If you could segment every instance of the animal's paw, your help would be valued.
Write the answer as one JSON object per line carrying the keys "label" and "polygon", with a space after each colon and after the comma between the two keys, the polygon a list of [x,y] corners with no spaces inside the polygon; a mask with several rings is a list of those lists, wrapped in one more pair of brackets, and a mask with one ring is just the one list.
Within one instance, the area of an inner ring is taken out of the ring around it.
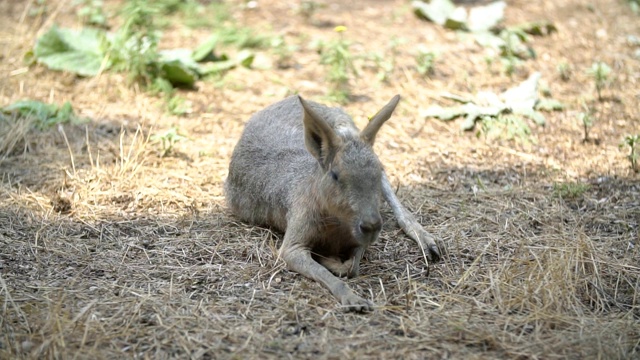
{"label": "animal's paw", "polygon": [[420,223],[419,223],[411,216],[408,221],[404,224],[403,228],[408,236],[418,243],[424,251],[430,261],[438,261],[441,257],[441,252],[433,236],[424,229]]}
{"label": "animal's paw", "polygon": [[351,276],[353,265],[353,259],[349,259],[343,262],[339,258],[327,257],[319,260],[320,263],[329,270],[335,275],[339,277]]}
{"label": "animal's paw", "polygon": [[368,312],[372,311],[374,305],[369,301],[358,296],[353,293],[350,293],[342,296],[341,301],[343,308],[347,311],[360,312],[358,313]]}
{"label": "animal's paw", "polygon": [[433,261],[438,261],[441,257],[441,253],[439,248],[433,236],[426,231],[420,226],[419,236],[421,244],[422,244],[429,259]]}

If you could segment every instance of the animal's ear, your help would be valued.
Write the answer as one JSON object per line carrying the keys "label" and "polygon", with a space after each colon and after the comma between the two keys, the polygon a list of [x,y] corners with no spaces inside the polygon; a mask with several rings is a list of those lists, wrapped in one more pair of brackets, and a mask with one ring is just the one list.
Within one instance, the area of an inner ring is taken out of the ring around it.
{"label": "animal's ear", "polygon": [[365,128],[361,131],[360,136],[363,141],[371,145],[374,143],[376,134],[382,125],[390,118],[400,99],[400,95],[396,95],[377,113],[372,117],[370,121]]}
{"label": "animal's ear", "polygon": [[304,116],[303,117],[305,144],[308,150],[318,161],[326,171],[330,164],[333,160],[341,143],[341,140],[327,122],[302,97],[298,96],[303,109]]}

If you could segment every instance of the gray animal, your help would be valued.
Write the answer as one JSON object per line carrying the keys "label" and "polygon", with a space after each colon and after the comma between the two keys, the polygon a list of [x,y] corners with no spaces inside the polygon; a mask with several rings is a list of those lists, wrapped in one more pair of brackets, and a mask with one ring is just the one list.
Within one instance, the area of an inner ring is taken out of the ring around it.
{"label": "gray animal", "polygon": [[382,224],[382,219],[379,211],[381,196],[389,203],[400,226],[408,236],[415,240],[431,261],[440,258],[440,252],[433,238],[398,200],[372,147],[378,130],[390,117],[401,97],[397,95],[373,117],[361,133],[350,117],[342,110],[307,101],[298,96],[291,96],[255,114],[247,123],[243,133],[233,152],[225,186],[226,200],[232,212],[244,221],[252,224],[269,226],[284,232],[284,238],[279,255],[290,269],[322,284],[350,311],[371,311],[374,304],[356,295],[340,277],[353,277],[358,275],[360,262],[366,249],[378,238]]}

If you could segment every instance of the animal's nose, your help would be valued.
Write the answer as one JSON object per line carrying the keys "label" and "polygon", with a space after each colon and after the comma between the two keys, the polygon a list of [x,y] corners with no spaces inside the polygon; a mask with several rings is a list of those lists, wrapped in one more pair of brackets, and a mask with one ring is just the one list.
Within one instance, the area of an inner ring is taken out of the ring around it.
{"label": "animal's nose", "polygon": [[360,224],[360,230],[364,233],[366,234],[376,232],[380,230],[382,226],[382,221],[380,216],[375,216],[377,217],[372,217],[371,219],[363,220]]}

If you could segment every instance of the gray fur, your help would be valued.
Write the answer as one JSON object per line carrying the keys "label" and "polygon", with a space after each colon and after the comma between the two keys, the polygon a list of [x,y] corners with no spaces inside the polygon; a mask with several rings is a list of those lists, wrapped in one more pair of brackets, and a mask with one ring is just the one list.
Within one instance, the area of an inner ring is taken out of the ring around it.
{"label": "gray fur", "polygon": [[379,211],[381,196],[389,203],[402,229],[418,243],[428,259],[438,259],[439,251],[433,239],[398,200],[372,147],[377,131],[390,116],[398,102],[399,96],[394,97],[369,123],[361,133],[350,117],[342,110],[307,101],[298,96],[292,96],[270,106],[254,115],[249,121],[233,153],[225,187],[226,199],[231,211],[243,220],[253,224],[271,226],[285,233],[280,255],[290,269],[321,283],[349,310],[370,311],[373,304],[355,294],[338,276],[358,276],[360,261],[365,251],[378,237],[382,222]]}

